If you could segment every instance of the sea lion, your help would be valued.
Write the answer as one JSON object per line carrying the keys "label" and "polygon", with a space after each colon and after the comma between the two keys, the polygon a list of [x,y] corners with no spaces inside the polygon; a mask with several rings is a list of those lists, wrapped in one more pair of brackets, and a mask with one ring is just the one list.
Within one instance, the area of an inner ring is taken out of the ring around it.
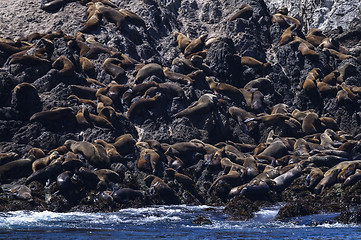
{"label": "sea lion", "polygon": [[187,46],[184,51],[184,56],[186,57],[194,53],[201,51],[204,46],[206,38],[207,38],[208,34],[204,34],[199,37],[191,41]]}
{"label": "sea lion", "polygon": [[323,48],[322,51],[329,55],[330,55],[335,58],[343,61],[344,60],[351,58],[355,58],[351,55],[345,54],[337,51],[333,49],[327,48]]}
{"label": "sea lion", "polygon": [[162,79],[164,78],[164,74],[162,66],[156,63],[150,63],[145,65],[138,71],[137,75],[136,73],[135,82],[136,84],[141,83],[147,78],[153,75],[154,75]]}
{"label": "sea lion", "polygon": [[251,132],[256,129],[257,125],[256,122],[252,121],[250,121],[246,123],[243,122],[247,120],[247,119],[251,119],[256,118],[256,114],[255,116],[252,112],[249,112],[241,108],[235,107],[233,106],[228,109],[229,114],[235,119],[236,119],[242,130],[246,133]]}
{"label": "sea lion", "polygon": [[186,48],[191,42],[191,41],[188,37],[183,34],[178,32],[174,32],[173,35],[175,37],[177,44],[179,48],[182,52],[183,53]]}
{"label": "sea lion", "polygon": [[135,190],[131,188],[123,188],[116,190],[112,195],[115,201],[119,202],[120,203],[125,203],[129,201],[134,200],[138,198],[143,198],[144,196],[143,192],[138,190]]}
{"label": "sea lion", "polygon": [[30,122],[54,122],[52,121],[59,122],[63,122],[65,121],[69,123],[75,123],[76,121],[75,117],[73,113],[73,109],[69,107],[60,107],[50,110],[43,111],[35,113],[30,117]]}
{"label": "sea lion", "polygon": [[122,177],[116,172],[112,170],[108,169],[98,169],[94,171],[100,181],[102,181],[106,183],[119,183],[122,181]]}
{"label": "sea lion", "polygon": [[315,167],[313,168],[312,168],[310,173],[307,175],[306,180],[306,187],[310,189],[314,189],[316,186],[324,176],[324,175],[321,169],[316,167]]}
{"label": "sea lion", "polygon": [[151,82],[147,82],[138,84],[130,89],[129,89],[123,93],[122,98],[122,102],[128,105],[130,105],[132,99],[138,96],[144,95],[147,90],[152,87],[157,87],[158,85],[159,84],[153,81],[149,81]]}
{"label": "sea lion", "polygon": [[72,95],[68,95],[70,96],[66,99],[74,99],[78,101],[79,103],[83,104],[87,104],[95,108],[97,107],[97,104],[93,101],[92,100],[79,98],[79,97],[73,94]]}
{"label": "sea lion", "polygon": [[113,145],[120,154],[127,154],[134,149],[136,141],[131,134],[125,134],[120,136],[119,136],[113,144]]}
{"label": "sea lion", "polygon": [[146,184],[150,189],[151,195],[156,196],[160,196],[164,201],[169,202],[178,202],[179,200],[174,190],[167,185],[162,179],[154,175],[148,175],[144,180]]}
{"label": "sea lion", "polygon": [[244,101],[244,97],[240,90],[237,88],[229,84],[225,83],[216,82],[214,77],[206,77],[206,80],[211,90],[216,94],[220,94],[225,95],[231,98],[236,99],[240,101]]}
{"label": "sea lion", "polygon": [[33,172],[37,172],[36,171],[41,169],[47,166],[55,159],[59,158],[60,155],[59,154],[57,151],[53,151],[49,156],[43,157],[36,160],[32,163],[32,168]]}
{"label": "sea lion", "polygon": [[[17,153],[13,152],[7,152],[5,153],[0,153],[0,166],[5,164],[11,161],[17,159],[19,155]],[[35,159],[34,158],[36,157],[31,157],[31,154],[29,150],[28,154],[29,158]]]}
{"label": "sea lion", "polygon": [[19,159],[4,164],[0,166],[0,179],[2,183],[3,183],[9,179],[15,179],[26,176],[31,173],[31,165],[32,161],[29,159]]}
{"label": "sea lion", "polygon": [[97,127],[111,129],[115,129],[112,123],[107,119],[101,116],[89,113],[88,109],[86,107],[82,107],[82,113],[87,122],[91,123],[92,124]]}
{"label": "sea lion", "polygon": [[156,175],[160,174],[161,172],[161,158],[157,151],[156,151],[152,149],[143,149],[140,153],[140,155],[137,163],[137,167],[141,170],[147,172],[151,172]]}
{"label": "sea lion", "polygon": [[66,56],[62,55],[55,60],[52,65],[53,68],[59,70],[59,74],[64,77],[72,77],[74,74],[74,65],[72,61],[68,58]]}
{"label": "sea lion", "polygon": [[186,188],[190,188],[192,189],[195,183],[194,182],[190,177],[184,174],[178,172],[172,168],[166,168],[165,171],[168,177],[176,181],[181,184]]}
{"label": "sea lion", "polygon": [[277,13],[272,16],[272,23],[278,23],[281,27],[286,28],[294,24],[297,30],[300,26],[300,21],[295,18],[285,15],[281,13]]}
{"label": "sea lion", "polygon": [[293,29],[294,31],[296,27],[296,26],[297,25],[293,24],[287,28],[282,34],[279,40],[279,41],[278,45],[281,46],[286,44],[292,41],[294,37]]}
{"label": "sea lion", "polygon": [[118,82],[119,81],[120,81],[123,76],[124,78],[125,72],[125,70],[121,67],[122,63],[122,61],[116,58],[107,58],[104,62],[102,66],[105,72],[113,76],[113,79]]}
{"label": "sea lion", "polygon": [[234,171],[230,171],[225,175],[223,175],[219,177],[214,181],[213,182],[209,189],[208,188],[207,194],[211,196],[212,192],[216,186],[220,181],[224,181],[229,184],[232,186],[230,187],[234,187],[243,183],[243,176],[237,171],[236,171],[232,170]]}
{"label": "sea lion", "polygon": [[228,20],[228,21],[232,21],[238,18],[246,19],[246,20],[252,17],[253,11],[252,7],[250,5],[246,4],[242,4],[239,6],[239,10],[231,16]]}
{"label": "sea lion", "polygon": [[181,117],[185,117],[198,116],[201,114],[205,114],[211,111],[214,106],[215,106],[217,99],[216,95],[210,94],[204,94],[197,101],[193,103],[185,109],[174,115],[174,117],[178,118]]}
{"label": "sea lion", "polygon": [[173,81],[180,82],[178,83],[185,84],[190,84],[194,83],[194,80],[190,77],[186,75],[179,73],[174,72],[169,69],[170,68],[165,67],[164,69],[163,67],[163,72],[165,77]]}
{"label": "sea lion", "polygon": [[133,12],[129,10],[125,9],[119,9],[118,11],[125,16],[126,20],[135,25],[138,26],[145,28],[146,26],[145,22],[140,16]]}
{"label": "sea lion", "polygon": [[69,0],[54,0],[50,1],[42,0],[41,3],[40,8],[45,11],[50,12],[56,11],[58,10],[65,5],[68,1]]}
{"label": "sea lion", "polygon": [[150,98],[140,99],[132,104],[131,105],[128,110],[127,113],[127,118],[131,120],[135,120],[134,119],[139,112],[140,111],[144,110],[148,110],[155,106],[158,102],[160,99],[161,95],[159,94],[158,94],[153,97]]}
{"label": "sea lion", "polygon": [[346,178],[344,182],[343,183],[342,187],[345,188],[349,186],[352,186],[353,185],[360,180],[361,180],[361,171],[360,169],[356,169],[355,173],[352,175]]}
{"label": "sea lion", "polygon": [[284,173],[280,175],[274,179],[273,180],[274,185],[270,186],[270,187],[276,191],[280,192],[281,191],[285,188],[289,186],[293,181],[295,179],[302,175],[302,169],[300,165],[298,164],[296,164],[293,168]]}
{"label": "sea lion", "polygon": [[286,154],[287,154],[287,148],[283,142],[278,138],[274,139],[271,144],[262,151],[259,155],[270,156],[276,158],[280,158]]}
{"label": "sea lion", "polygon": [[81,153],[90,163],[91,164],[96,167],[101,167],[105,164],[107,164],[108,159],[104,158],[102,158],[97,147],[93,144],[88,142],[82,141],[66,140],[64,144],[68,149],[75,153]]}
{"label": "sea lion", "polygon": [[15,198],[21,200],[32,201],[33,199],[31,192],[31,189],[25,185],[17,185],[10,188],[10,192],[13,193]]}
{"label": "sea lion", "polygon": [[74,185],[73,187],[73,184],[72,179],[73,173],[69,171],[65,171],[57,176],[56,183],[57,187],[61,193],[67,195],[71,193],[72,193]]}
{"label": "sea lion", "polygon": [[96,98],[95,93],[96,95],[97,89],[89,87],[78,85],[70,85],[70,88],[75,95],[80,98],[95,100]]}
{"label": "sea lion", "polygon": [[85,57],[80,57],[79,60],[81,67],[84,73],[89,77],[95,77],[96,73],[95,70],[95,66],[93,62],[87,58]]}
{"label": "sea lion", "polygon": [[306,134],[312,134],[318,132],[318,128],[320,125],[320,121],[318,116],[316,113],[312,113],[312,111],[310,114],[309,112],[303,120],[302,123],[302,131]]}
{"label": "sea lion", "polygon": [[59,158],[55,161],[54,161],[49,165],[43,168],[32,173],[26,180],[26,184],[28,184],[34,181],[36,181],[44,183],[50,179],[51,182],[55,180],[58,175],[62,172],[62,165],[61,158]]}
{"label": "sea lion", "polygon": [[336,85],[338,77],[340,76],[340,71],[339,73],[336,69],[335,71],[333,71],[327,75],[322,79],[322,82],[332,85]]}
{"label": "sea lion", "polygon": [[314,28],[310,29],[305,38],[310,43],[315,47],[318,47],[326,37],[322,32],[322,30]]}

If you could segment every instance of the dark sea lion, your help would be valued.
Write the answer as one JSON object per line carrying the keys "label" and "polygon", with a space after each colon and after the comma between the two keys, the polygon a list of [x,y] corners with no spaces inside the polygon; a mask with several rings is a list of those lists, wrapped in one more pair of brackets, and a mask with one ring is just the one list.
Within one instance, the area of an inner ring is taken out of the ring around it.
{"label": "dark sea lion", "polygon": [[50,179],[52,182],[62,171],[62,163],[60,159],[60,158],[56,161],[54,161],[49,165],[41,169],[36,171],[29,176],[26,180],[26,184],[28,184],[32,182],[32,181],[36,181],[44,183]]}
{"label": "dark sea lion", "polygon": [[157,104],[161,95],[159,94],[158,94],[153,97],[149,98],[140,99],[132,104],[131,105],[128,110],[127,113],[127,118],[133,120],[140,111],[144,110],[148,110],[153,107]]}
{"label": "dark sea lion", "polygon": [[20,160],[15,160],[4,164],[0,166],[0,179],[3,183],[8,179],[15,179],[26,176],[31,173],[31,163],[33,162],[29,159],[18,159]]}
{"label": "dark sea lion", "polygon": [[96,97],[95,95],[97,91],[97,89],[89,87],[78,85],[70,85],[70,88],[74,94],[80,98],[82,98],[94,100],[96,99]]}
{"label": "dark sea lion", "polygon": [[252,7],[250,5],[246,4],[241,4],[238,11],[230,17],[228,21],[232,21],[238,18],[246,19],[246,20],[252,17],[253,11]]}
{"label": "dark sea lion", "polygon": [[52,121],[63,122],[65,121],[71,123],[75,123],[76,121],[72,108],[68,107],[61,107],[53,109],[35,113],[31,116],[30,121],[33,122],[37,121],[40,122],[50,122]]}
{"label": "dark sea lion", "polygon": [[45,11],[50,12],[56,11],[63,7],[68,1],[69,0],[50,0],[52,1],[46,0],[42,0],[41,3],[40,8]]}
{"label": "dark sea lion", "polygon": [[57,176],[56,183],[57,187],[61,193],[70,193],[73,189],[73,184],[72,179],[73,173],[69,171],[65,171]]}
{"label": "dark sea lion", "polygon": [[134,200],[138,198],[143,198],[144,196],[143,192],[139,190],[135,190],[131,188],[122,188],[115,191],[114,192],[112,196],[113,196],[114,200],[120,203],[125,203],[131,200]]}

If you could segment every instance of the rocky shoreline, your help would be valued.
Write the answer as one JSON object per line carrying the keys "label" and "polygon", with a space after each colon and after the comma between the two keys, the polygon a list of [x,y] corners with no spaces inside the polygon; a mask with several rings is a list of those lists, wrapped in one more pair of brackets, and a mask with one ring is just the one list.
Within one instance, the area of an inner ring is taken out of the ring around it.
{"label": "rocky shoreline", "polygon": [[[360,131],[361,57],[361,19],[353,19],[348,29],[338,28],[327,31],[312,28],[305,32],[303,20],[290,15],[285,7],[271,13],[264,1],[245,1],[241,4],[236,1],[129,1],[87,0],[77,1],[53,0],[15,6],[13,11],[26,12],[29,29],[21,33],[10,29],[11,17],[0,39],[0,211],[26,210],[75,211],[115,211],[122,208],[166,204],[178,204],[223,206],[232,219],[250,219],[260,207],[284,203],[277,216],[279,220],[323,212],[340,212],[339,221],[360,223],[361,159]],[[37,19],[49,19],[48,27],[34,27]]]}

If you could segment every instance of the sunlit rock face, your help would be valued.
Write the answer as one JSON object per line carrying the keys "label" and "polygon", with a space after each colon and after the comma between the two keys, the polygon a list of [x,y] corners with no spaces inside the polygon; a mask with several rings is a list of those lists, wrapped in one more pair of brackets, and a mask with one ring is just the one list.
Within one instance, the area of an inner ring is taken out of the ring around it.
{"label": "sunlit rock face", "polygon": [[347,29],[354,18],[360,17],[361,13],[361,4],[359,0],[300,0],[296,1],[288,0],[265,0],[265,2],[269,8],[271,13],[275,12],[277,8],[283,7],[287,7],[290,11],[289,15],[295,17],[299,19],[303,19],[305,31],[311,28],[318,28],[325,31],[340,27]]}

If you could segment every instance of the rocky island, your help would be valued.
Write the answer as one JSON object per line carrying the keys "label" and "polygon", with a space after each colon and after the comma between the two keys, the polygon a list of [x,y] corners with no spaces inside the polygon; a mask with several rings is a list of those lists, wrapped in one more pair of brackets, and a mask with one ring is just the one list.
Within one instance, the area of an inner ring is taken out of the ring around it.
{"label": "rocky island", "polygon": [[53,0],[0,2],[0,211],[26,210],[73,211],[96,212],[163,204],[177,204],[223,206],[232,219],[250,219],[260,207],[283,203],[277,216],[279,220],[322,212],[341,212],[337,219],[344,222],[361,222],[361,110],[361,7],[359,1],[311,1],[298,1],[297,5],[289,1],[254,0],[238,1],[168,0]]}

